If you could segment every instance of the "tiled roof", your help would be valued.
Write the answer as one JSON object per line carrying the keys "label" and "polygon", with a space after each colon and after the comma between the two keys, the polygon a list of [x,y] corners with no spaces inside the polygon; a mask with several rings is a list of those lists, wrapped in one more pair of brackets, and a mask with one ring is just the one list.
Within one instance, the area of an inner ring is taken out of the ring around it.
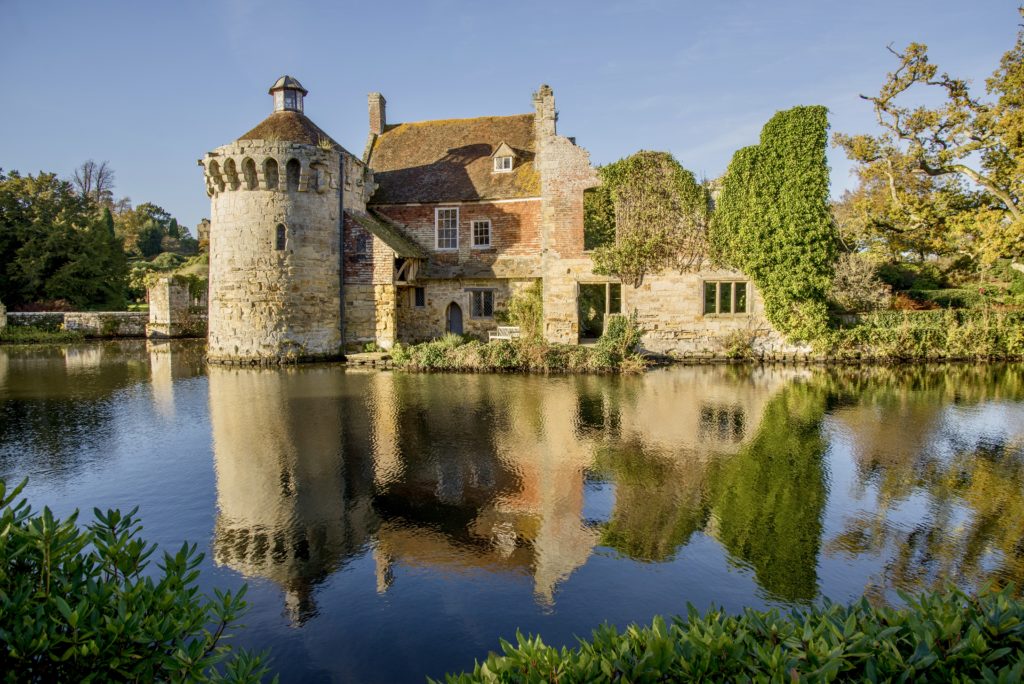
{"label": "tiled roof", "polygon": [[305,115],[294,111],[280,111],[272,114],[255,127],[240,137],[239,140],[273,140],[318,145],[323,139],[336,146],[337,143]]}
{"label": "tiled roof", "polygon": [[[390,125],[372,143],[367,160],[378,187],[371,200],[371,204],[459,201],[537,197],[540,193],[539,176],[534,166],[535,147],[534,114],[442,120]],[[503,141],[517,154],[516,166],[511,172],[494,173],[491,155]]]}

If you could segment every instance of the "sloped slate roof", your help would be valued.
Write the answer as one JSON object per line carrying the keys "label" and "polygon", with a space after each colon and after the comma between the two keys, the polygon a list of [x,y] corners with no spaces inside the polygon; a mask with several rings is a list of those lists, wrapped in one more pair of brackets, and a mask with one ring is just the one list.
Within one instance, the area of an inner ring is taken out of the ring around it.
{"label": "sloped slate roof", "polygon": [[239,140],[272,140],[316,145],[320,144],[321,140],[325,140],[337,146],[335,141],[307,117],[303,113],[292,111],[281,111],[273,113],[252,129],[240,137]]}
{"label": "sloped slate roof", "polygon": [[[372,143],[367,159],[379,187],[371,199],[372,204],[459,201],[537,197],[540,193],[540,179],[534,165],[535,150],[534,114],[442,120],[390,125]],[[492,154],[503,141],[514,149],[517,156],[516,166],[511,172],[493,173]]]}
{"label": "sloped slate roof", "polygon": [[297,79],[288,75],[284,75],[277,80],[271,87],[268,92],[272,94],[275,90],[288,88],[300,90],[305,96],[308,92]]}
{"label": "sloped slate roof", "polygon": [[398,257],[415,258],[426,258],[426,252],[410,238],[404,234],[399,226],[376,213],[364,214],[360,212],[346,211],[345,213],[370,233],[379,238],[393,250]]}

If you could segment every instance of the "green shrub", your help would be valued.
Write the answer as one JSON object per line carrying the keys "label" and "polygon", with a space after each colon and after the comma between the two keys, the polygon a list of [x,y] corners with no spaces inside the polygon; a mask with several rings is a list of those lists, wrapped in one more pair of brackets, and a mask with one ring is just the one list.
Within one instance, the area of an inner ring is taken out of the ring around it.
{"label": "green shrub", "polygon": [[84,337],[82,333],[78,331],[52,330],[39,328],[31,326],[8,326],[0,331],[0,344],[6,344],[69,343],[82,341]]}
{"label": "green shrub", "polygon": [[522,337],[534,340],[541,339],[543,331],[543,307],[542,284],[541,280],[536,280],[528,287],[514,295],[509,301],[507,311],[502,317],[502,322],[519,327]]}
{"label": "green shrub", "polygon": [[591,639],[572,649],[546,646],[540,638],[517,635],[517,645],[501,640],[502,655],[492,654],[469,673],[447,676],[448,683],[495,682],[590,682],[745,681],[784,682],[808,681],[1019,682],[1024,674],[1024,604],[1012,598],[1012,587],[1001,591],[984,590],[975,598],[955,589],[915,596],[900,594],[907,604],[905,608],[874,607],[865,598],[849,606],[826,601],[823,605],[782,615],[777,609],[762,611],[747,609],[735,617],[713,607],[702,615],[691,606],[686,617],[676,617],[669,623],[657,616],[649,627],[630,626],[623,633],[607,625],[595,630]]}
{"label": "green shrub", "polygon": [[646,362],[637,352],[641,334],[635,314],[631,317],[617,316],[610,319],[608,332],[595,344],[590,346],[550,344],[538,336],[484,343],[468,337],[448,335],[429,342],[411,346],[395,345],[391,352],[391,358],[396,367],[413,370],[491,371],[618,372],[636,372],[644,369]]}
{"label": "green shrub", "polygon": [[861,316],[854,325],[830,331],[822,345],[823,351],[841,356],[857,355],[897,361],[934,358],[1016,358],[1024,356],[1024,312],[998,312],[986,310],[963,310],[947,309],[927,311],[883,311]]}
{"label": "green shrub", "polygon": [[242,651],[234,652],[222,642],[230,636],[225,630],[244,612],[245,586],[236,593],[216,591],[213,599],[199,594],[195,584],[203,555],[186,543],[175,555],[165,553],[156,573],[147,568],[156,547],[140,539],[136,508],[128,513],[94,510],[95,521],[81,529],[77,524],[77,512],[65,520],[56,519],[47,507],[37,515],[20,495],[25,483],[8,492],[5,481],[0,482],[0,668],[7,681],[229,681],[238,682],[259,681],[268,671],[261,656]]}
{"label": "green shrub", "polygon": [[972,289],[964,288],[949,288],[945,289],[910,289],[907,294],[912,298],[918,301],[931,302],[942,308],[972,308],[983,306],[986,302],[986,296],[977,288]]}

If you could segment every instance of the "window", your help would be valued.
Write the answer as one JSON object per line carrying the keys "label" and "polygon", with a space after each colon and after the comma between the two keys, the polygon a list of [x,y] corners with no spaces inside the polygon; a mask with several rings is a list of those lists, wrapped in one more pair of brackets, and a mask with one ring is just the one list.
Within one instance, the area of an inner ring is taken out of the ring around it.
{"label": "window", "polygon": [[747,314],[747,283],[742,281],[705,281],[704,286],[704,301],[703,310],[705,315],[712,314]]}
{"label": "window", "polygon": [[491,246],[491,223],[489,219],[475,220],[472,223],[472,246],[475,248],[487,248]]}
{"label": "window", "polygon": [[421,308],[425,307],[425,287],[414,287],[413,290],[414,294],[413,298],[415,307]]}
{"label": "window", "polygon": [[494,157],[493,166],[493,172],[506,172],[512,170],[513,163],[513,158],[510,156],[502,156],[498,157]]}
{"label": "window", "polygon": [[458,248],[458,234],[459,212],[458,208],[437,208],[435,212],[436,248],[440,250],[454,250]]}
{"label": "window", "polygon": [[283,251],[286,247],[286,230],[284,225],[279,224],[276,226],[275,247],[276,251]]}
{"label": "window", "polygon": [[471,290],[471,317],[476,318],[489,318],[493,317],[493,290]]}

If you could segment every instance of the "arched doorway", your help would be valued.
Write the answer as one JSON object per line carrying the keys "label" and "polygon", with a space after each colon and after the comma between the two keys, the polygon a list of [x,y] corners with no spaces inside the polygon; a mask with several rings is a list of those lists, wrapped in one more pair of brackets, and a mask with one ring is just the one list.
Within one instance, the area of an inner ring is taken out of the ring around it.
{"label": "arched doorway", "polygon": [[463,334],[463,320],[461,307],[456,302],[452,302],[447,306],[446,317],[446,332],[456,334]]}

